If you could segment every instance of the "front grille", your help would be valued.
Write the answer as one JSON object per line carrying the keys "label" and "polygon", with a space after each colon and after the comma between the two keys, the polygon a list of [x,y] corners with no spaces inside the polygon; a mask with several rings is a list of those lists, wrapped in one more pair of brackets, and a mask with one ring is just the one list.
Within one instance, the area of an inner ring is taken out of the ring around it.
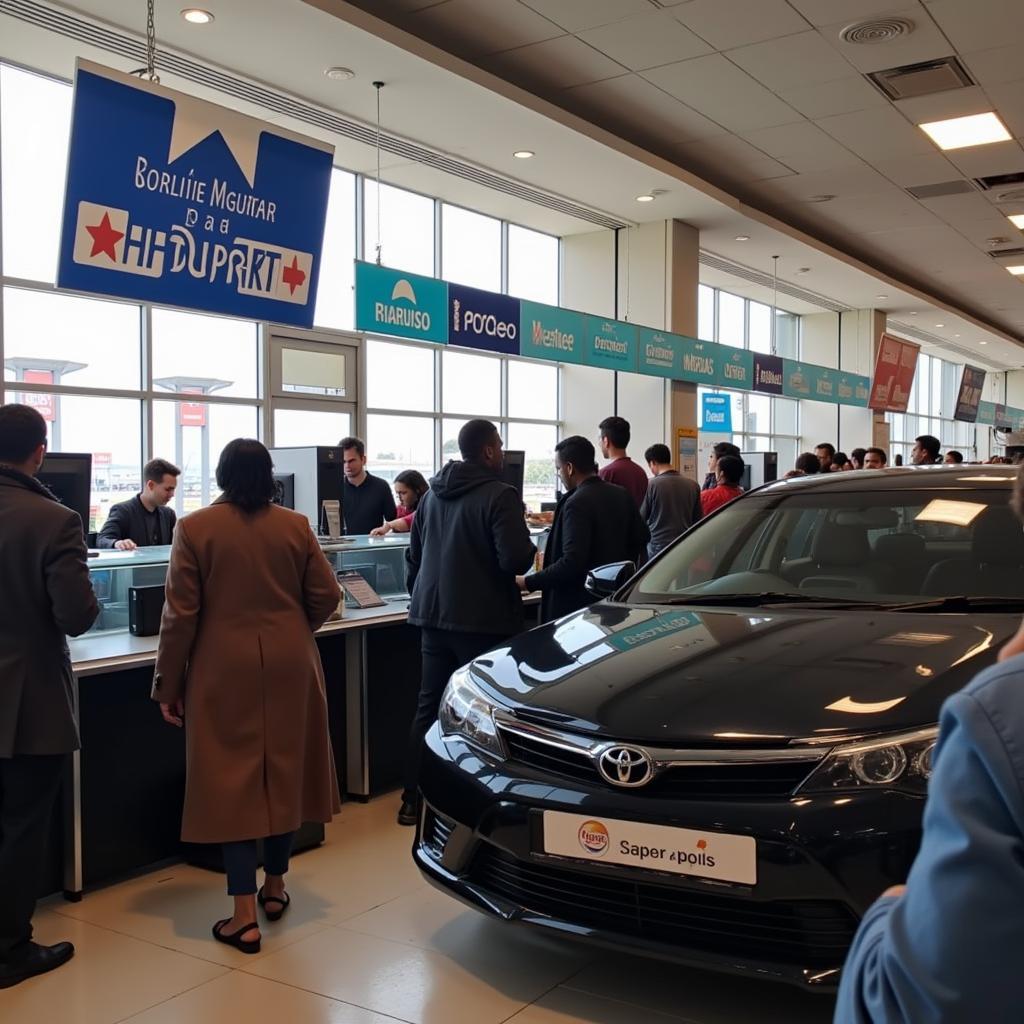
{"label": "front grille", "polygon": [[811,968],[831,968],[841,964],[856,932],[857,920],[847,906],[837,901],[796,900],[759,902],[726,896],[708,895],[673,886],[602,875],[522,861],[486,843],[481,843],[470,868],[468,880],[493,894],[527,910],[580,925],[718,955]]}
{"label": "front grille", "polygon": [[455,822],[439,814],[428,806],[425,819],[422,843],[439,859],[443,856],[446,847],[455,826]]}
{"label": "front grille", "polygon": [[[744,798],[784,797],[792,793],[818,763],[820,755],[813,754],[806,760],[791,762],[754,762],[750,763],[683,765],[665,768],[649,785],[629,790],[636,795],[677,799]],[[596,784],[616,789],[602,778],[590,757],[586,753],[558,747],[504,728],[501,734],[513,760],[535,769],[592,785]]]}

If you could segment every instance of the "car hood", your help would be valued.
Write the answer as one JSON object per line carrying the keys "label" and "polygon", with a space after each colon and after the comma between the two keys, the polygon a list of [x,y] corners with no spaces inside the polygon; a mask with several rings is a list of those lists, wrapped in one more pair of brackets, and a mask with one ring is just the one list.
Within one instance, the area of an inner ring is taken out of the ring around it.
{"label": "car hood", "polygon": [[853,611],[702,608],[625,605],[606,602],[525,634],[473,662],[471,671],[479,686],[522,720],[620,740],[664,744],[779,746],[793,740],[897,730],[935,723],[943,700],[994,660],[999,647],[1019,627],[1020,614],[989,613],[953,614]]}

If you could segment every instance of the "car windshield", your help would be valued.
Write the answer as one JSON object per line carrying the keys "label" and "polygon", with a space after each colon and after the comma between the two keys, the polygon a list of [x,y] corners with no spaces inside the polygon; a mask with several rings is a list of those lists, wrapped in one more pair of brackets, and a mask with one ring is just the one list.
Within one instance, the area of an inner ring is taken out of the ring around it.
{"label": "car windshield", "polygon": [[945,597],[1024,599],[1024,530],[1008,505],[1009,489],[915,489],[842,492],[832,488],[772,489],[736,501],[683,538],[634,581],[623,599],[631,603],[740,603],[745,604],[824,603],[868,606],[933,603],[938,608]]}

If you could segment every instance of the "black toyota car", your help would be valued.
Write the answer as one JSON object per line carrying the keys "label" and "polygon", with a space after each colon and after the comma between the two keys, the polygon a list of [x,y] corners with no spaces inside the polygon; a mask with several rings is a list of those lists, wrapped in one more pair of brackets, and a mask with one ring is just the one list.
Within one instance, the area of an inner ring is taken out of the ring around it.
{"label": "black toyota car", "polygon": [[834,986],[860,917],[886,886],[904,881],[917,850],[941,703],[993,660],[1024,612],[1024,531],[1008,507],[1015,471],[1002,467],[938,467],[834,474],[780,482],[747,494],[698,525],[639,574],[620,566],[593,573],[592,584],[609,595],[589,609],[524,634],[453,675],[425,751],[422,778],[423,806],[413,856],[429,881],[481,911],[622,949],[827,988]]}

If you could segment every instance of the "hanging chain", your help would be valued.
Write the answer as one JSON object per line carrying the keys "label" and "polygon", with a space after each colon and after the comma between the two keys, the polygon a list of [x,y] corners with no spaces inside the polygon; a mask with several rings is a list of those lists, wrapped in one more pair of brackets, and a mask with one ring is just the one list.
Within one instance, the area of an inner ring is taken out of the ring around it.
{"label": "hanging chain", "polygon": [[382,264],[382,247],[381,234],[382,212],[381,175],[381,116],[380,93],[384,85],[384,81],[374,81],[373,85],[376,90],[376,195],[377,205],[376,246],[376,262],[378,266]]}
{"label": "hanging chain", "polygon": [[154,10],[155,0],[147,0],[146,52],[146,66],[132,71],[131,74],[143,76],[156,85],[161,81],[156,71],[156,46],[155,15]]}

